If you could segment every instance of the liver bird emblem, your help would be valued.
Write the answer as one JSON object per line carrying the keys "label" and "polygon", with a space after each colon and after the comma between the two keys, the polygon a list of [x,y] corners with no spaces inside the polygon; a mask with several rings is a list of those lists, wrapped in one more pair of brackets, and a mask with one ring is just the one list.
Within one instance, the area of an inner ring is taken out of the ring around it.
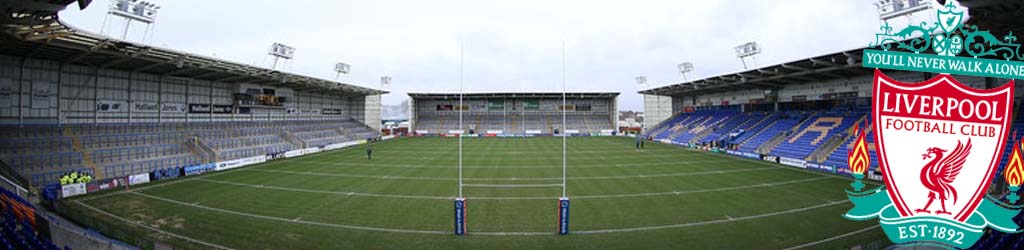
{"label": "liver bird emblem", "polygon": [[929,147],[923,155],[923,159],[932,159],[921,169],[920,176],[920,180],[924,187],[929,190],[928,200],[924,207],[914,211],[921,213],[932,213],[928,209],[937,198],[940,203],[942,209],[934,212],[936,214],[951,214],[946,210],[945,201],[951,197],[954,205],[957,201],[957,193],[955,188],[951,185],[960,172],[972,147],[970,139],[964,145],[960,140],[954,150],[947,155],[945,150],[935,147]]}

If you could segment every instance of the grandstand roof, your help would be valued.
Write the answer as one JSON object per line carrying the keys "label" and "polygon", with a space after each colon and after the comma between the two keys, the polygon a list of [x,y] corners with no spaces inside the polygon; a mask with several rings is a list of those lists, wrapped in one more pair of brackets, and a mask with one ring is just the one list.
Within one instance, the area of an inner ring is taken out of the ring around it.
{"label": "grandstand roof", "polygon": [[[475,92],[473,93],[463,93],[463,97],[468,99],[469,98],[562,98],[562,92]],[[566,92],[567,97],[580,99],[587,98],[611,98],[620,95],[616,92]],[[459,97],[459,93],[444,92],[446,93],[408,93],[409,96],[416,99],[456,99]]]}
{"label": "grandstand roof", "polygon": [[317,92],[351,96],[375,95],[388,92],[355,85],[295,74],[178,51],[120,40],[76,29],[56,20],[45,24],[33,25],[14,22],[5,22],[2,27],[3,34],[0,34],[0,54],[13,55],[27,58],[53,60],[65,63],[95,66],[100,68],[121,70],[167,76],[179,77],[230,83],[248,83],[270,85]]}
{"label": "grandstand roof", "polygon": [[1024,10],[1024,2],[1017,0],[959,0],[959,4],[969,9],[969,14],[972,18],[967,22],[978,26],[981,30],[989,30],[996,34],[1021,34],[1024,30],[1024,19],[1020,18],[1021,11]]}
{"label": "grandstand roof", "polygon": [[693,95],[751,89],[776,89],[788,84],[822,81],[863,75],[872,73],[871,69],[861,67],[863,48],[849,50],[823,55],[739,72],[709,77],[693,81],[678,83],[640,91],[637,93],[672,96]]}

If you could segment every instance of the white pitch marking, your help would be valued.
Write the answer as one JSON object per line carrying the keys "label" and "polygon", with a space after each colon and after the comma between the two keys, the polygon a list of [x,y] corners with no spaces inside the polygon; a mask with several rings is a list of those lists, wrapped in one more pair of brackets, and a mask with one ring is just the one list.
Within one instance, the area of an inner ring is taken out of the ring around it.
{"label": "white pitch marking", "polygon": [[[669,192],[637,193],[625,194],[597,195],[587,195],[573,196],[573,199],[594,199],[617,198],[642,197],[690,194],[739,190],[744,189],[764,187],[760,184],[737,186],[708,189],[686,190],[676,190]],[[451,197],[437,196],[387,194],[346,192],[296,188],[273,186],[265,186],[266,189],[270,189],[287,191],[313,193],[354,196],[396,198],[419,199],[451,200]],[[558,197],[534,196],[499,196],[495,197],[473,197],[473,199],[480,200],[543,200],[552,199]],[[826,179],[826,177],[813,177],[815,178],[799,179],[774,183],[774,185],[783,185],[810,182]],[[257,186],[252,184],[206,179],[200,179],[200,181],[230,185],[252,187]]]}
{"label": "white pitch marking", "polygon": [[[850,201],[845,199],[823,204],[762,214],[725,219],[687,223],[643,227],[589,230],[574,231],[573,234],[599,234],[644,231],[670,229],[709,225],[756,219],[774,216],[789,214],[842,204],[848,203]],[[248,213],[225,209],[216,208],[204,206],[197,206],[197,208],[235,215],[275,221],[290,223],[313,225],[348,229],[355,230],[417,234],[451,234],[451,231],[440,231],[384,228],[359,226],[307,221],[294,221],[284,218],[262,215]],[[553,232],[473,232],[473,234],[480,235],[503,236],[528,236],[551,235]],[[187,205],[187,203],[167,198],[140,193],[128,193],[131,194],[181,205]]]}
{"label": "white pitch marking", "polygon": [[[584,156],[590,159],[598,160],[609,159],[639,159],[662,158],[680,158],[680,156],[671,154],[661,155],[652,155],[648,154],[643,156],[605,156],[605,157],[589,155],[590,156]],[[387,159],[402,159],[417,160],[420,158],[414,157],[392,156],[379,156],[374,158]],[[463,159],[478,160],[488,160],[493,158],[493,156],[485,156],[483,157],[463,157]],[[562,158],[560,156],[556,157],[530,157],[536,159],[549,159],[553,160]],[[617,154],[622,152],[620,151],[616,152],[609,152],[596,155],[602,155]],[[550,155],[550,153],[544,153],[544,155]]]}
{"label": "white pitch marking", "polygon": [[[74,201],[74,202],[80,205],[105,215],[124,222],[144,228],[157,232],[200,244],[216,248],[228,250],[233,250],[233,248],[223,246],[211,243],[188,237],[166,231],[143,224],[136,221],[131,220],[121,217],[100,209],[94,207],[84,203],[80,200]],[[117,193],[120,194],[125,194],[123,193]]]}
{"label": "white pitch marking", "polygon": [[[248,213],[225,209],[203,206],[199,205],[197,208],[235,215],[282,222],[332,227],[356,230],[372,231],[402,233],[431,234],[452,234],[448,231],[413,230],[407,229],[398,229],[358,226],[339,224],[305,221],[294,221],[285,218],[262,215]],[[187,203],[181,201],[140,193],[132,193],[130,194],[181,205],[187,205]]]}
{"label": "white pitch marking", "polygon": [[[717,174],[744,172],[761,171],[778,170],[778,167],[762,167],[760,168],[749,168],[728,170],[702,171],[687,171],[663,174],[611,176],[599,176],[569,177],[570,180],[592,180],[615,179],[650,178],[683,176]],[[327,173],[304,171],[275,170],[267,169],[239,169],[239,171],[252,171],[278,173],[317,176],[344,177],[363,178],[417,180],[438,181],[447,181],[458,180],[458,177],[429,177],[407,176],[384,176],[359,174]],[[561,180],[561,177],[536,177],[532,178],[526,177],[497,177],[493,178],[462,178],[466,180],[514,180],[543,180]]]}
{"label": "white pitch marking", "polygon": [[[672,161],[668,162],[644,163],[622,164],[591,164],[572,167],[577,169],[588,168],[627,167],[671,166],[686,165],[691,165],[705,163],[718,163],[729,162],[732,160],[700,160],[698,161],[692,161],[676,162]],[[443,168],[447,169],[454,168],[458,168],[448,165],[441,166],[431,165],[390,164],[382,163],[369,163],[347,162],[321,162],[307,165],[312,167],[335,166],[358,167],[382,167],[405,168]],[[562,166],[546,165],[506,165],[470,166],[463,165],[463,168],[494,169],[527,168],[559,168]]]}
{"label": "white pitch marking", "polygon": [[592,230],[574,231],[573,234],[597,234],[608,233],[627,232],[644,231],[665,229],[680,228],[708,225],[726,223],[736,221],[740,221],[756,219],[780,215],[789,214],[806,211],[847,203],[850,201],[845,199],[822,204],[800,208],[763,214],[739,217],[735,217],[731,219],[727,219],[707,221],[688,223],[656,226],[644,227],[626,228],[612,229]]}

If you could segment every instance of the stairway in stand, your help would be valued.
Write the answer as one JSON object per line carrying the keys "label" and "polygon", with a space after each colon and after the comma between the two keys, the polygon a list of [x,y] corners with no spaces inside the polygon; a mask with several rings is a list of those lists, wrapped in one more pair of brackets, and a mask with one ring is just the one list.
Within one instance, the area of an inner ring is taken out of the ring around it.
{"label": "stairway in stand", "polygon": [[82,163],[84,166],[93,170],[93,174],[95,179],[101,179],[105,177],[98,168],[94,162],[92,158],[92,150],[87,150],[82,146],[81,139],[77,134],[75,134],[70,126],[65,126],[62,131],[64,136],[72,139],[72,144],[74,152],[79,152],[82,156]]}

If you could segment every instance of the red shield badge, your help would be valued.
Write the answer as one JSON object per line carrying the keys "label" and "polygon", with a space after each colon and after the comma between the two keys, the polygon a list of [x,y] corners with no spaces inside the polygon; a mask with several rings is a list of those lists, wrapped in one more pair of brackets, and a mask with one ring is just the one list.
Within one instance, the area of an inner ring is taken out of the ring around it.
{"label": "red shield badge", "polygon": [[874,76],[872,114],[879,162],[889,196],[903,217],[925,215],[942,217],[963,222],[970,216],[986,193],[987,188],[998,168],[999,160],[1003,153],[1012,117],[1013,82],[993,89],[985,90],[974,89],[958,82],[949,75],[941,75],[921,83],[905,83],[896,81],[876,70]]}

